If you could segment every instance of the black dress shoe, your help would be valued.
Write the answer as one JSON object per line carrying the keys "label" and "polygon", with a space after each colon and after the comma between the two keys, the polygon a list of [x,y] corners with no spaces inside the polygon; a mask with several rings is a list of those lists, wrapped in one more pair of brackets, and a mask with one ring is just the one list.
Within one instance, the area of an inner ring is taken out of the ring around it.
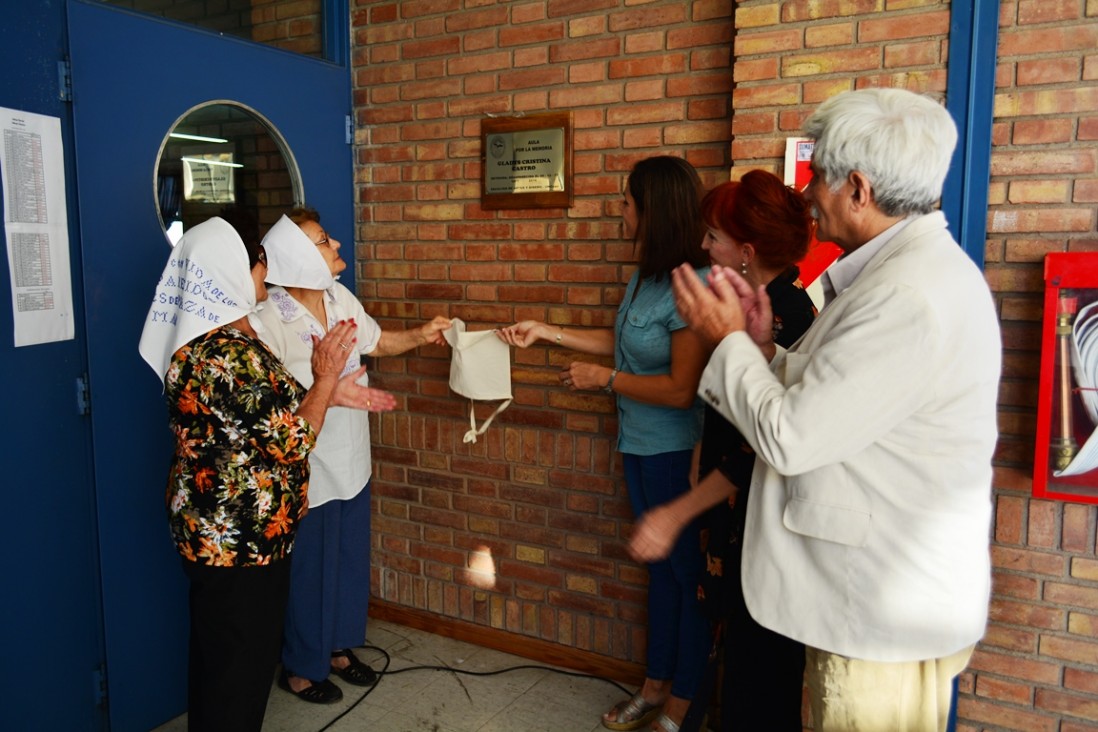
{"label": "black dress shoe", "polygon": [[344,657],[350,661],[349,665],[343,668],[332,666],[331,671],[347,682],[359,686],[373,686],[377,681],[377,674],[369,665],[359,660],[349,648],[331,653],[332,658]]}
{"label": "black dress shoe", "polygon": [[283,669],[278,680],[278,687],[296,696],[304,701],[316,704],[332,704],[338,702],[344,697],[340,688],[328,679],[317,681],[309,679],[310,685],[300,691],[294,691],[289,682],[290,673]]}

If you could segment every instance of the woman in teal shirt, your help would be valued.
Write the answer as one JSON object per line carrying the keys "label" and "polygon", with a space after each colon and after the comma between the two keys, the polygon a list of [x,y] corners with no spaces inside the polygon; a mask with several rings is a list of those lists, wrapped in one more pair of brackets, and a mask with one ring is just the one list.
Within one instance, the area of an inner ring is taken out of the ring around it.
{"label": "woman in teal shirt", "polygon": [[[639,261],[619,308],[614,329],[570,328],[526,320],[500,330],[501,339],[520,348],[542,341],[592,355],[614,357],[614,367],[580,361],[570,362],[559,375],[563,385],[573,390],[599,389],[616,395],[619,421],[618,445],[632,508],[637,516],[690,490],[691,450],[701,434],[702,410],[695,392],[708,355],[676,312],[669,273],[682,263],[690,263],[702,273],[709,257],[701,247],[705,231],[699,207],[702,186],[695,170],[685,160],[667,155],[640,160],[630,173],[622,201],[623,234],[634,241]],[[696,521],[682,533],[668,558],[649,564],[648,647],[645,684],[631,699],[622,701],[603,716],[603,725],[615,731],[646,727],[663,709],[656,728],[675,732],[700,682],[710,644],[709,624],[701,612],[695,590],[704,570]]]}

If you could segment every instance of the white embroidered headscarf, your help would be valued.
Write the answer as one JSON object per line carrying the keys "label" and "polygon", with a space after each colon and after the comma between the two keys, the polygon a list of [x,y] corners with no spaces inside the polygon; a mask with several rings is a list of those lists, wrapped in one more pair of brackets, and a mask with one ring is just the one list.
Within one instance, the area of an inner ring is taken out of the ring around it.
{"label": "white embroidered headscarf", "polygon": [[295,287],[313,290],[327,290],[333,286],[334,280],[328,264],[318,250],[316,244],[287,216],[283,215],[270,230],[261,242],[268,255],[268,267],[267,282],[285,287]]}
{"label": "white embroidered headscarf", "polygon": [[159,281],[140,339],[139,352],[163,381],[174,353],[181,347],[209,331],[236,321],[254,311],[256,307],[255,283],[252,278],[248,254],[242,239],[233,227],[221,218],[214,217],[188,230],[172,250]]}

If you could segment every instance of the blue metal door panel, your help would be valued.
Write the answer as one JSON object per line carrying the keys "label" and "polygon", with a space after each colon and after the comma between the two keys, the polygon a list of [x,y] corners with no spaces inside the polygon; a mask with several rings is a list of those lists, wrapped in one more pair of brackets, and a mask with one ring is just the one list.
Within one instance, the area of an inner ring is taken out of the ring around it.
{"label": "blue metal door panel", "polygon": [[258,111],[281,132],[300,168],[307,202],[324,213],[326,227],[352,241],[352,163],[343,125],[350,103],[349,74],[345,67],[81,0],[68,0],[80,217],[86,297],[89,362],[111,729],[146,730],[185,710],[187,618],[185,583],[168,535],[164,499],[170,444],[161,384],[136,352],[150,298],[169,251],[157,217],[154,192],[156,158],[165,135],[184,111],[210,100],[233,100]]}
{"label": "blue metal door panel", "polygon": [[971,0],[971,3],[953,3],[950,14],[950,58],[947,77],[946,104],[959,129],[959,138],[944,187],[941,207],[955,238],[974,262],[982,268],[984,264],[991,150],[991,136],[994,100],[999,8],[999,0]]}
{"label": "blue metal door panel", "polygon": [[0,666],[0,730],[100,730],[106,719],[97,705],[95,679],[103,660],[97,564],[89,418],[78,413],[75,386],[86,368],[71,121],[68,106],[59,97],[58,64],[64,57],[64,0],[36,2],[6,4],[0,34],[0,106],[60,118],[69,211],[49,211],[49,216],[69,222],[75,333],[74,340],[15,348],[10,280],[6,253],[0,255],[0,304],[0,381],[5,387],[3,417],[0,421],[0,447],[4,468],[4,529],[0,533],[0,553],[5,559],[3,603],[0,643],[5,658]]}

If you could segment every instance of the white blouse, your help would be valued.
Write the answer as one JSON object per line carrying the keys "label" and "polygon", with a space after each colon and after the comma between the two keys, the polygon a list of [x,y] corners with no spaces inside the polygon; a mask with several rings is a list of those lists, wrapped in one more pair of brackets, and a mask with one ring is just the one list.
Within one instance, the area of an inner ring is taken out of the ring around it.
{"label": "white blouse", "polygon": [[[372,471],[368,415],[366,411],[341,407],[330,407],[315,448],[310,457],[309,506],[314,507],[332,500],[345,500],[355,497],[370,479]],[[284,363],[292,374],[307,388],[311,387],[313,380],[311,367],[312,347],[311,334],[322,338],[326,331],[312,314],[280,286],[268,286],[268,301],[261,304],[259,312],[249,318],[258,335]],[[371,353],[376,347],[381,335],[381,328],[365,311],[356,296],[338,282],[325,293],[329,329],[340,320],[354,319],[357,324],[355,348],[348,351],[348,358],[340,376],[344,376],[360,367],[360,356]],[[368,377],[365,373],[357,383],[368,385]]]}

